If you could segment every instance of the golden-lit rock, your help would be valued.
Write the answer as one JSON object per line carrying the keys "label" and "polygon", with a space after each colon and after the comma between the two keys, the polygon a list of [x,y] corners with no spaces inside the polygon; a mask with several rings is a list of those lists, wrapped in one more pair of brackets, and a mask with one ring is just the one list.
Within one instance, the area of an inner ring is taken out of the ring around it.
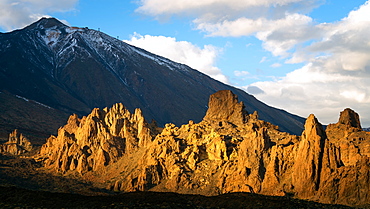
{"label": "golden-lit rock", "polygon": [[133,153],[139,147],[145,147],[152,142],[153,135],[149,126],[145,121],[140,110],[138,108],[133,115],[121,104],[117,103],[110,109],[106,108],[102,110],[97,108],[93,109],[89,115],[80,119],[75,115],[70,116],[66,125],[58,130],[58,135],[50,137],[40,150],[40,155],[45,158],[45,165],[50,168],[54,168],[63,172],[74,170],[83,173],[91,170],[95,171],[115,162],[126,153]]}
{"label": "golden-lit rock", "polygon": [[370,180],[370,133],[362,131],[358,114],[348,108],[342,112],[338,123],[328,125],[325,131],[313,114],[307,118],[302,136],[298,136],[279,131],[278,127],[267,122],[258,119],[258,113],[247,114],[242,103],[238,102],[236,96],[229,91],[222,91],[210,96],[209,108],[203,121],[196,123],[192,121],[179,127],[170,123],[165,125],[161,133],[155,133],[158,129],[146,123],[139,109],[132,115],[120,104],[116,104],[110,109],[94,109],[91,114],[80,119],[74,114],[69,119],[67,125],[59,129],[57,137],[53,136],[49,138],[39,153],[45,158],[45,166],[62,172],[75,171],[80,173],[81,177],[115,191],[142,191],[147,190],[212,195],[233,192],[249,192],[270,195],[293,195],[298,198],[307,199],[328,203],[337,203],[351,205],[370,204]]}
{"label": "golden-lit rock", "polygon": [[20,134],[16,128],[12,133],[9,134],[9,138],[7,142],[3,144],[0,145],[0,153],[5,154],[18,155],[23,154],[32,150],[33,147],[30,141],[21,133]]}
{"label": "golden-lit rock", "polygon": [[316,195],[316,199],[326,203],[334,203],[350,205],[364,205],[370,203],[370,198],[368,194],[370,193],[370,179],[368,178],[370,173],[370,135],[368,132],[362,131],[358,114],[352,110],[348,108],[341,112],[340,117],[337,123],[328,125],[326,129],[326,133],[328,141],[325,145],[325,149],[323,161],[323,165],[321,179],[319,189]]}
{"label": "golden-lit rock", "polygon": [[222,127],[222,122],[225,121],[230,122],[237,125],[245,123],[247,113],[244,107],[243,102],[238,102],[238,97],[229,90],[223,90],[211,95],[209,100],[207,112],[203,120],[210,122],[218,122]]}
{"label": "golden-lit rock", "polygon": [[300,197],[307,198],[314,196],[319,187],[322,164],[323,153],[326,136],[322,126],[317,120],[312,113],[307,119],[305,124],[305,128],[302,134],[301,140],[298,146],[298,150],[297,154],[293,168],[292,177],[292,183],[296,191]]}
{"label": "golden-lit rock", "polygon": [[346,125],[352,127],[362,129],[361,127],[360,118],[359,120],[359,115],[354,111],[349,108],[346,108],[345,110],[340,113],[340,117],[338,123]]}
{"label": "golden-lit rock", "polygon": [[[135,182],[134,186],[129,183],[120,187],[122,191],[129,191],[153,189],[160,191],[172,191],[186,193],[195,193],[209,195],[230,192],[253,192],[283,195],[283,185],[280,179],[283,174],[292,167],[296,150],[293,145],[298,142],[299,137],[278,131],[277,127],[269,123],[259,120],[256,112],[250,115],[247,114],[242,103],[238,103],[236,96],[229,91],[222,91],[210,96],[209,109],[204,120],[196,125],[193,121],[179,127],[172,124],[167,124],[161,134],[157,135],[153,142],[145,152],[138,164],[138,172],[128,177],[123,177],[120,182]],[[111,188],[118,188],[112,183]],[[223,113],[216,113],[218,109]]]}

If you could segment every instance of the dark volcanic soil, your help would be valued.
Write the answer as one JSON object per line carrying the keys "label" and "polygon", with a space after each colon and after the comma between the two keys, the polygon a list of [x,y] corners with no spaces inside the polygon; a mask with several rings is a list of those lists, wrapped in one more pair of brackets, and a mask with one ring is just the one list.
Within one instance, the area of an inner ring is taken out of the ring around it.
{"label": "dark volcanic soil", "polygon": [[0,208],[350,208],[350,207],[338,205],[327,205],[314,202],[293,199],[286,197],[276,197],[245,193],[233,193],[210,197],[198,195],[185,195],[173,193],[139,192],[128,193],[105,196],[85,196],[74,194],[45,192],[41,191],[34,191],[11,187],[0,187]]}

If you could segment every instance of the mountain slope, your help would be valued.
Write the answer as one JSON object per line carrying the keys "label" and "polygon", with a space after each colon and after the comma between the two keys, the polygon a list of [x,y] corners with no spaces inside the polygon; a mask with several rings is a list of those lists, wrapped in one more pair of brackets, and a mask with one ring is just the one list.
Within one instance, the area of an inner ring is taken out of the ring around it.
{"label": "mountain slope", "polygon": [[[50,107],[54,112],[75,113],[79,115],[86,115],[95,107],[106,107],[121,101],[131,111],[139,107],[147,120],[155,119],[160,126],[170,122],[180,125],[188,122],[188,120],[200,121],[207,109],[206,104],[209,96],[219,90],[232,90],[245,105],[248,112],[258,111],[261,119],[268,121],[279,126],[282,131],[287,131],[294,134],[300,134],[303,129],[304,119],[281,110],[270,107],[243,91],[217,81],[185,65],[177,63],[127,44],[98,31],[85,28],[69,27],[54,18],[43,18],[26,28],[8,33],[0,33],[0,91],[34,101],[41,105]],[[9,129],[14,126],[22,130],[23,126],[15,121],[0,124]],[[55,120],[55,130],[66,121]],[[41,120],[37,127],[48,122]],[[8,111],[14,107],[9,106]],[[4,116],[0,115],[5,121]],[[45,132],[50,133],[49,129]]]}

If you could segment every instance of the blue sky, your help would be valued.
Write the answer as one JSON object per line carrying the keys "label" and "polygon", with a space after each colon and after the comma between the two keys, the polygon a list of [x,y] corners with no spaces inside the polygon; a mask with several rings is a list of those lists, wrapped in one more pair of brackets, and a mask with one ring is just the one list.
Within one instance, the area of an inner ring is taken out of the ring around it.
{"label": "blue sky", "polygon": [[370,42],[370,3],[364,0],[248,0],[244,1],[238,0],[134,0],[130,1],[114,0],[0,0],[0,32],[6,32],[23,27],[43,16],[53,16],[72,26],[87,27],[97,29],[119,39],[179,62],[184,63],[221,81],[245,90],[268,104],[305,117],[313,112],[323,124],[333,123],[338,120],[339,112],[348,106],[360,114],[363,126],[370,126]]}

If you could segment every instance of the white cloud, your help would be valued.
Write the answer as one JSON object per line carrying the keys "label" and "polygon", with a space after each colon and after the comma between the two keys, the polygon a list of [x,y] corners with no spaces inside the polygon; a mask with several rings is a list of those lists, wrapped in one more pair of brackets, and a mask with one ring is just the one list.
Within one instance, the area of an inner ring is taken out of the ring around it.
{"label": "white cloud", "polygon": [[353,108],[361,114],[363,123],[368,126],[370,125],[370,118],[365,117],[370,114],[369,108],[370,98],[370,87],[368,84],[369,77],[360,78],[356,76],[344,75],[337,73],[331,73],[316,69],[312,63],[290,73],[276,81],[260,82],[254,83],[249,86],[244,87],[247,91],[251,85],[257,87],[265,94],[255,94],[256,97],[270,105],[288,110],[293,113],[306,117],[313,112],[318,117],[321,122],[327,124],[336,122],[339,112],[348,107]]}
{"label": "white cloud", "polygon": [[234,75],[238,77],[244,77],[249,75],[250,73],[247,71],[234,71]]}
{"label": "white cloud", "polygon": [[267,57],[265,55],[264,58],[263,56],[259,62],[260,63],[262,63],[266,61],[267,59]]}
{"label": "white cloud", "polygon": [[270,67],[277,68],[281,67],[283,65],[279,63],[275,63],[270,66]]}
{"label": "white cloud", "polygon": [[345,90],[340,92],[340,95],[344,97],[345,98],[352,100],[356,100],[357,102],[361,102],[365,101],[366,96],[366,92],[364,91],[359,90],[355,89],[356,90]]}
{"label": "white cloud", "polygon": [[263,47],[274,55],[277,56],[287,57],[289,55],[288,51],[294,48],[298,44],[309,40],[318,36],[320,31],[315,27],[312,27],[313,23],[313,19],[305,15],[294,13],[296,14],[289,14],[279,19],[265,19],[267,18],[250,19],[243,17],[231,21],[229,20],[225,20],[221,22],[214,23],[206,22],[202,22],[197,19],[193,21],[197,24],[197,29],[207,33],[210,36],[236,37],[253,35],[263,42]]}
{"label": "white cloud", "polygon": [[277,81],[265,82],[260,82],[252,84],[263,90],[266,94],[259,94],[255,96],[269,104],[286,109],[302,116],[307,116],[311,113],[315,113],[322,122],[327,123],[332,123],[336,122],[338,113],[346,107],[354,108],[360,115],[364,126],[370,126],[370,87],[368,83],[370,79],[370,17],[364,14],[370,14],[370,4],[367,2],[357,10],[353,11],[345,18],[335,23],[329,24],[320,24],[314,27],[320,28],[322,35],[320,39],[300,51],[295,53],[294,59],[307,60],[307,57],[312,57],[305,66],[290,73]]}
{"label": "white cloud", "polygon": [[126,40],[125,42],[144,49],[172,60],[181,63],[185,64],[204,73],[221,82],[228,83],[227,77],[222,73],[220,69],[216,67],[216,61],[218,56],[221,52],[221,49],[211,45],[206,45],[201,48],[189,42],[185,41],[177,41],[174,37],[157,36],[145,35],[145,36],[135,33],[130,40]]}
{"label": "white cloud", "polygon": [[287,52],[295,47],[298,43],[308,40],[313,37],[317,36],[317,30],[312,27],[313,20],[304,14],[320,4],[323,0],[311,0],[307,1],[303,0],[242,0],[207,0],[203,1],[191,0],[180,0],[176,1],[166,0],[140,0],[140,6],[136,11],[149,15],[155,16],[156,18],[167,17],[174,15],[187,15],[194,18],[193,22],[196,29],[204,32],[209,36],[237,37],[244,36],[255,36],[263,42],[263,47],[274,55],[279,56],[286,57],[291,54]]}
{"label": "white cloud", "polygon": [[279,16],[287,10],[291,12],[298,10],[308,10],[316,4],[317,0],[239,0],[201,0],[203,1],[195,0],[140,0],[140,6],[136,11],[144,14],[154,16],[157,18],[166,17],[174,15],[189,15],[194,17],[198,17],[204,21],[218,21],[225,18],[232,19],[236,17],[245,16],[252,18],[263,16],[267,13],[271,13],[271,7],[274,11],[272,15]]}
{"label": "white cloud", "polygon": [[0,0],[0,27],[8,31],[23,27],[37,20],[42,17],[44,17],[53,12],[65,12],[74,9],[75,5],[77,4],[78,0],[24,0],[16,0],[18,1],[10,0]]}

